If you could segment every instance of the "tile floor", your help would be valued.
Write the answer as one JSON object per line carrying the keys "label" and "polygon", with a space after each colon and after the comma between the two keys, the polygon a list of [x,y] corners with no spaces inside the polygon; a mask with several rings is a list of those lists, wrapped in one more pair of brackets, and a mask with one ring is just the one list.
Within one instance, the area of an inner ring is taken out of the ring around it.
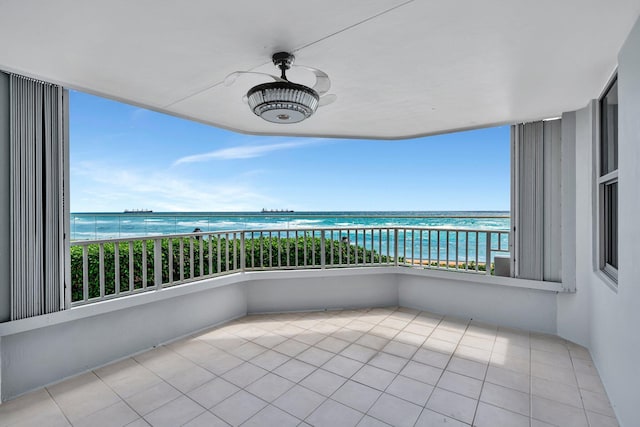
{"label": "tile floor", "polygon": [[311,312],[248,316],[213,329],[81,375],[0,405],[0,426],[236,426],[456,426],[590,426],[617,426],[616,419],[587,350],[557,337],[498,327],[493,325],[395,307],[343,311]]}

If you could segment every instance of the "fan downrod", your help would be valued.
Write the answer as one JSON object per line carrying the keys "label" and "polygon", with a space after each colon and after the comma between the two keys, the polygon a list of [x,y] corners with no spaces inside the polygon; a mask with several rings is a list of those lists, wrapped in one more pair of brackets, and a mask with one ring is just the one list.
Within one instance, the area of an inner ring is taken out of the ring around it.
{"label": "fan downrod", "polygon": [[294,55],[287,52],[278,52],[273,54],[272,58],[273,64],[281,70],[281,78],[288,81],[285,72],[290,68],[293,63],[295,59]]}

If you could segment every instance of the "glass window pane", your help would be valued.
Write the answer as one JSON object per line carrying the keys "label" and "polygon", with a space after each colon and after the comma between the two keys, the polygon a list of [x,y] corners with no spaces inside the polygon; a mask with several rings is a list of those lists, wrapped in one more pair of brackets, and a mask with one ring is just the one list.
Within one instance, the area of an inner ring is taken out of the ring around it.
{"label": "glass window pane", "polygon": [[616,79],[600,102],[601,114],[601,164],[600,177],[618,169],[618,98],[617,81]]}
{"label": "glass window pane", "polygon": [[605,254],[605,263],[608,264],[617,269],[618,265],[618,183],[616,182],[605,184],[604,188],[605,230],[604,242]]}

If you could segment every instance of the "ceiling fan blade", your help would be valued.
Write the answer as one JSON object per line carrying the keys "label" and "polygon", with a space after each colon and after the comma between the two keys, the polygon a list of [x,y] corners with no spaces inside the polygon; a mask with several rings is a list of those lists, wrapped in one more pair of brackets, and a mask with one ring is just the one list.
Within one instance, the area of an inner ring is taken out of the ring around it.
{"label": "ceiling fan blade", "polygon": [[224,82],[224,86],[229,86],[233,85],[238,78],[243,75],[249,74],[265,76],[270,78],[276,81],[285,81],[279,77],[270,74],[258,72],[248,71],[236,71],[225,77]]}
{"label": "ceiling fan blade", "polygon": [[327,93],[331,87],[331,83],[328,75],[324,72],[318,69],[311,67],[299,65],[295,65],[294,67],[298,67],[303,68],[314,73],[316,79],[316,83],[312,88],[321,96]]}
{"label": "ceiling fan blade", "polygon": [[318,106],[320,106],[319,107],[328,105],[336,101],[337,99],[337,95],[333,94],[328,94],[320,98]]}

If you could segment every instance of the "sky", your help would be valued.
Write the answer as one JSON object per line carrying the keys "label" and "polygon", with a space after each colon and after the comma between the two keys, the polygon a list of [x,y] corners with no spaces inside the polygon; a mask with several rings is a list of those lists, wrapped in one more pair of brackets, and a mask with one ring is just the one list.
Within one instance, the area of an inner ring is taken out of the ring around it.
{"label": "sky", "polygon": [[70,154],[71,212],[121,212],[126,209],[150,209],[156,212],[220,212],[259,211],[263,209],[289,209],[297,211],[425,211],[454,210],[459,211],[510,210],[510,132],[508,126],[490,128],[436,136],[394,141],[257,136],[237,133],[75,91],[70,91]]}

